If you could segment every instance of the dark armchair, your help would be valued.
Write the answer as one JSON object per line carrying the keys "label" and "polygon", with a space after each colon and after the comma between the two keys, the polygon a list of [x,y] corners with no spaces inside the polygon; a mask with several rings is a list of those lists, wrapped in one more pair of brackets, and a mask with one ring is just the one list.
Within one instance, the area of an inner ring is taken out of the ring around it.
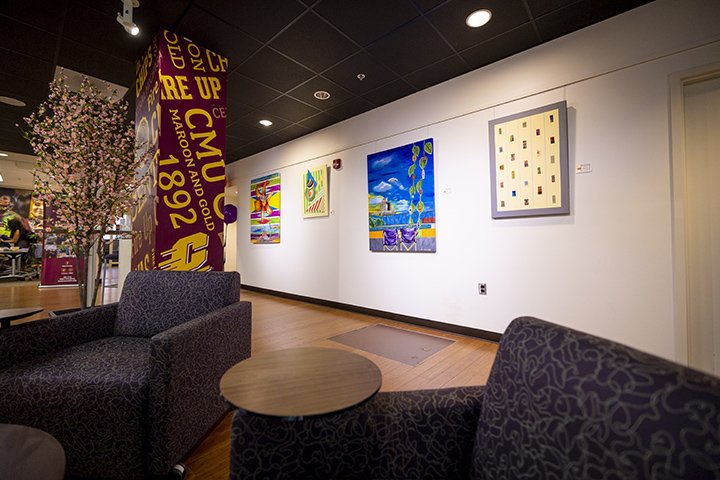
{"label": "dark armchair", "polygon": [[0,423],[26,424],[49,432],[59,440],[66,452],[68,473],[77,477],[132,479],[166,474],[208,431],[228,409],[219,394],[219,379],[229,367],[251,355],[251,307],[249,302],[239,301],[240,277],[237,272],[180,272],[146,271],[129,273],[119,302],[0,330]]}
{"label": "dark armchair", "polygon": [[514,319],[504,335],[486,386],[403,392],[380,393],[361,406],[337,414],[291,421],[237,412],[233,419],[231,442],[231,480],[266,479],[481,479],[491,480],[602,479],[650,480],[687,479],[720,479],[720,379],[601,338],[531,318]]}

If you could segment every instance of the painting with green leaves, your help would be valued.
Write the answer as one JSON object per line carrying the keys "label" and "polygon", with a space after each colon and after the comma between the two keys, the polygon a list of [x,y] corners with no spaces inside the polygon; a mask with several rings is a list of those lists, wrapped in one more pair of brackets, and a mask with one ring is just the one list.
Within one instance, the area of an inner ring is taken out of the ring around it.
{"label": "painting with green leaves", "polygon": [[416,252],[436,252],[434,161],[433,139],[429,138],[391,149],[369,155],[367,159],[368,180],[369,243],[371,251]]}

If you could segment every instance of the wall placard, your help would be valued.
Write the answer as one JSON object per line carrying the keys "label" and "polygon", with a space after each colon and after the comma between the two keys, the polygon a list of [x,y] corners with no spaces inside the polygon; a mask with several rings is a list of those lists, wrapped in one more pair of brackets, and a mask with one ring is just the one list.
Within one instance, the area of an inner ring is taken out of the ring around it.
{"label": "wall placard", "polygon": [[489,121],[491,185],[491,205],[493,218],[498,218],[569,214],[569,177],[567,145],[567,103],[564,101]]}

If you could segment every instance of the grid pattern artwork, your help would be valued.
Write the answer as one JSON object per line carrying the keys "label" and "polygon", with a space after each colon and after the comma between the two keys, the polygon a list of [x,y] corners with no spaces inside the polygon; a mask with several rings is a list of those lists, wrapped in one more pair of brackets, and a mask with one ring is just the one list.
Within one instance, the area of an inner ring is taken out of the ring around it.
{"label": "grid pattern artwork", "polygon": [[492,189],[492,218],[569,214],[568,160],[567,151],[567,107],[565,101],[495,120],[489,123],[490,133],[490,157]]}

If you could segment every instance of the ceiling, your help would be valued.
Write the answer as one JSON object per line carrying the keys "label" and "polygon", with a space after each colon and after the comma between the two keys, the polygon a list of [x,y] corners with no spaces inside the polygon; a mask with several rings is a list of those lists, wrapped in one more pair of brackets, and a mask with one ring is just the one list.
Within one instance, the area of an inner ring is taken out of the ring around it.
{"label": "ceiling", "polygon": [[[17,126],[44,100],[57,66],[63,67],[127,87],[134,83],[134,64],[159,28],[167,28],[229,58],[228,93],[227,163],[235,161],[315,131],[649,2],[649,0],[241,0],[141,0],[133,18],[142,31],[137,37],[129,36],[115,18],[122,7],[121,0],[7,0],[0,2],[0,95],[24,100],[26,107],[13,107],[0,103],[0,152],[32,153]],[[473,30],[463,23],[469,13],[480,8],[491,9],[493,16],[488,25]],[[325,101],[314,99],[313,92],[323,89],[332,95]],[[269,129],[258,124],[259,119],[269,119],[274,123]]]}

